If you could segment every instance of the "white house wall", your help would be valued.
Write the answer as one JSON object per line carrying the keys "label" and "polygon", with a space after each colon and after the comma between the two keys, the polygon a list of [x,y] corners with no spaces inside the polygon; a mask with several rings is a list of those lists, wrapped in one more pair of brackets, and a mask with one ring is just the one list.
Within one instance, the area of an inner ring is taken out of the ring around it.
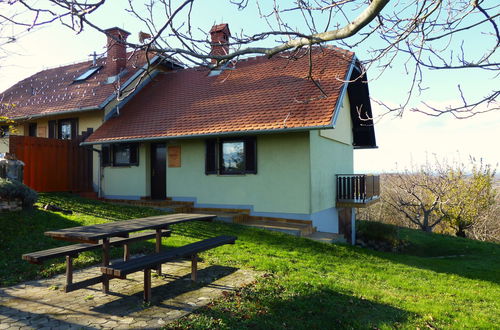
{"label": "white house wall", "polygon": [[192,201],[199,207],[240,208],[250,208],[252,215],[260,216],[310,220],[309,141],[308,132],[302,133],[257,135],[257,174],[235,175],[205,175],[205,140],[194,140],[171,141],[169,145],[179,145],[181,149],[181,167],[167,169],[167,195],[176,200]]}
{"label": "white house wall", "polygon": [[[336,128],[330,130],[310,131],[311,189],[311,210],[313,225],[317,227],[318,231],[338,233],[338,213],[335,207],[336,199],[336,174],[353,174],[353,155],[351,121],[349,110],[349,102],[345,101],[337,119]],[[346,94],[344,101],[348,99]]]}
{"label": "white house wall", "polygon": [[[109,167],[104,167],[104,174],[102,184],[102,188],[104,197],[112,199],[138,199],[150,195],[150,180],[149,176],[150,170],[149,144],[141,143],[139,149],[139,166],[133,166]],[[97,171],[95,167],[93,171]]]}

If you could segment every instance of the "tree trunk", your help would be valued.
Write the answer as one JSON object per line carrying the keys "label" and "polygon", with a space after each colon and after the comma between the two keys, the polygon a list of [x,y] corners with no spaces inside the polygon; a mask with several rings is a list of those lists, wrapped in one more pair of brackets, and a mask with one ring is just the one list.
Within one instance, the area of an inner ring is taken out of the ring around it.
{"label": "tree trunk", "polygon": [[423,217],[423,221],[421,227],[422,230],[426,232],[432,232],[432,226],[429,226],[429,214],[428,212],[424,212]]}
{"label": "tree trunk", "polygon": [[466,238],[466,234],[464,229],[459,227],[457,231],[456,230],[456,235],[457,237],[461,237]]}

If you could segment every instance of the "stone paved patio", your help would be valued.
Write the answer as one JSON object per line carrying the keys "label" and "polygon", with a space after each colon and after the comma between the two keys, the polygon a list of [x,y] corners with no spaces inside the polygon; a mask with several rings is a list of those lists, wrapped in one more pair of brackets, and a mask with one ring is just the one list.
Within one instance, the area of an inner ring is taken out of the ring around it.
{"label": "stone paved patio", "polygon": [[[143,286],[143,273],[139,272],[128,276],[126,280],[113,279],[110,283],[110,293],[106,295],[102,293],[100,284],[66,294],[61,289],[64,283],[64,275],[59,275],[49,279],[28,282],[12,287],[0,288],[0,329],[101,329],[158,328],[205,305],[222,294],[223,291],[231,291],[253,281],[260,273],[253,271],[199,263],[198,283],[194,284],[190,282],[190,269],[191,265],[189,261],[179,261],[163,265],[163,272],[169,275],[153,276],[152,283],[152,301],[150,306],[144,306],[142,302]],[[99,274],[99,268],[93,267],[75,272],[74,282]]]}

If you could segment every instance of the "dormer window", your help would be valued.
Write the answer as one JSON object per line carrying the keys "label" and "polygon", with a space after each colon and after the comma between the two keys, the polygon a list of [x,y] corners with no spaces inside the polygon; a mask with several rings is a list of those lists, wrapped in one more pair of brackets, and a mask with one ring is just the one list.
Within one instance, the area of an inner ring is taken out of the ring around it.
{"label": "dormer window", "polygon": [[97,66],[95,67],[91,67],[85,72],[76,78],[75,77],[74,82],[79,82],[87,80],[90,77],[99,70],[102,66]]}

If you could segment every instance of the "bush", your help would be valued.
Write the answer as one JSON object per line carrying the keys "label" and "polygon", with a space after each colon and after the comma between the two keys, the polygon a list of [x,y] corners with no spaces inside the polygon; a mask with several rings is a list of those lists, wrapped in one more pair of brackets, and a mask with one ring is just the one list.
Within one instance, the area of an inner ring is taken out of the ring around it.
{"label": "bush", "polygon": [[404,241],[399,238],[398,228],[395,226],[383,223],[372,221],[358,221],[357,224],[356,234],[357,240],[361,241],[363,245],[377,250],[392,251],[400,250],[405,245]]}
{"label": "bush", "polygon": [[10,200],[17,198],[22,201],[23,208],[31,208],[38,198],[37,193],[33,190],[19,181],[0,178],[0,198]]}

